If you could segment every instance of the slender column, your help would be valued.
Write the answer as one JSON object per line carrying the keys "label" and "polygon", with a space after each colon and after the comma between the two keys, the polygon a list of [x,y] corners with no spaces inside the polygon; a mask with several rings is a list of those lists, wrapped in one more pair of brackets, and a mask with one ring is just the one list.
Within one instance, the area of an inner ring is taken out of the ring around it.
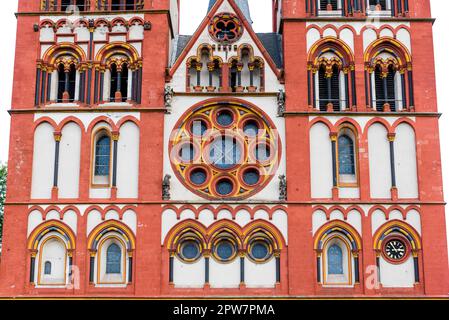
{"label": "slender column", "polygon": [[205,284],[208,285],[209,285],[210,279],[210,258],[209,256],[205,256]]}
{"label": "slender column", "polygon": [[92,65],[88,66],[87,77],[87,97],[86,102],[87,104],[91,104],[91,99],[92,81]]}
{"label": "slender column", "polygon": [[62,136],[61,132],[56,132],[54,133],[55,145],[55,149],[54,168],[54,172],[53,187],[56,188],[58,187],[59,166],[60,148],[60,143]]}
{"label": "slender column", "polygon": [[313,91],[312,89],[313,97],[313,107],[316,108],[317,108],[317,102],[316,85],[316,81],[317,72],[313,71],[312,76],[312,85]]}
{"label": "slender column", "polygon": [[321,257],[322,256],[318,255],[316,261],[317,265],[316,263],[317,278],[317,282],[320,283],[321,283]]}
{"label": "slender column", "polygon": [[415,103],[414,98],[414,94],[413,77],[413,73],[411,69],[408,70],[408,74],[409,92],[409,97],[410,105],[411,109],[414,109]]}
{"label": "slender column", "polygon": [[276,282],[278,285],[281,281],[281,266],[280,253],[276,253],[275,255],[276,261]]}
{"label": "slender column", "polygon": [[128,283],[132,283],[133,279],[133,257],[131,256],[129,256],[128,261],[128,266],[129,264],[128,268],[129,270],[128,277]]}
{"label": "slender column", "polygon": [[104,100],[104,96],[103,98],[104,92],[104,70],[100,70],[100,80],[99,97],[99,102],[103,102]]}
{"label": "slender column", "polygon": [[117,185],[117,179],[118,151],[118,142],[120,134],[119,132],[113,132],[112,134],[113,146],[114,150],[113,151],[113,164],[112,183],[112,187],[116,187]]}
{"label": "slender column", "polygon": [[98,93],[99,81],[99,72],[97,68],[95,71],[94,89],[94,104],[96,104],[98,103],[98,99],[99,91]]}
{"label": "slender column", "polygon": [[332,162],[333,182],[333,187],[337,187],[338,186],[337,171],[337,164],[336,145],[338,134],[339,133],[333,132],[329,134],[331,135],[330,136],[332,145]]}
{"label": "slender column", "polygon": [[405,13],[408,13],[409,11],[409,2],[408,0],[404,0],[404,9]]}
{"label": "slender column", "polygon": [[243,285],[245,284],[245,258],[243,252],[240,256],[240,284]]}
{"label": "slender column", "polygon": [[237,74],[238,86],[242,86],[242,76],[243,64],[239,63],[237,66]]}
{"label": "slender column", "polygon": [[30,260],[30,277],[29,281],[30,283],[34,283],[35,277],[35,253],[32,253]]}
{"label": "slender column", "polygon": [[50,100],[51,92],[51,88],[52,74],[52,70],[49,69],[48,71],[47,82],[47,88],[46,97],[45,101],[49,101]]}
{"label": "slender column", "polygon": [[347,70],[345,73],[344,71],[345,88],[345,104],[347,109],[350,109],[351,107],[351,101],[349,101],[349,74]]}
{"label": "slender column", "polygon": [[388,136],[389,143],[390,149],[390,160],[391,172],[392,188],[396,188],[396,182],[395,163],[394,146],[395,136],[397,136],[393,133],[389,133]]}
{"label": "slender column", "polygon": [[414,264],[414,269],[415,283],[419,283],[420,282],[419,269],[418,256],[414,256],[413,258]]}
{"label": "slender column", "polygon": [[351,76],[352,94],[352,105],[355,107],[357,107],[358,103],[357,98],[356,78],[355,67],[353,67],[355,66],[351,67]]}
{"label": "slender column", "polygon": [[70,69],[66,68],[64,71],[65,77],[64,87],[64,91],[68,93],[69,89],[69,83]]}
{"label": "slender column", "polygon": [[402,97],[403,103],[402,101],[403,109],[407,109],[408,107],[407,103],[406,82],[405,75],[404,71],[401,71],[401,83]]}
{"label": "slender column", "polygon": [[396,14],[395,5],[395,0],[393,0],[390,2],[391,6],[391,14],[393,18]]}
{"label": "slender column", "polygon": [[311,98],[312,98],[311,95],[311,71],[310,68],[307,72],[307,80],[308,96],[308,106],[311,106],[312,105]]}
{"label": "slender column", "polygon": [[370,70],[366,70],[365,73],[365,90],[366,100],[366,104],[369,109],[372,109],[373,105],[372,92],[372,81],[371,72],[368,71]]}
{"label": "slender column", "polygon": [[355,254],[354,257],[354,267],[355,271],[354,269],[355,282],[358,283],[360,282],[359,267],[359,259],[357,254]]}
{"label": "slender column", "polygon": [[173,284],[174,280],[174,255],[172,252],[169,259],[169,283],[172,284]]}
{"label": "slender column", "polygon": [[319,8],[319,0],[315,0],[315,16],[318,16]]}
{"label": "slender column", "polygon": [[43,104],[45,101],[45,96],[47,80],[47,72],[44,68],[44,70],[42,70],[42,82],[41,86],[40,101]]}
{"label": "slender column", "polygon": [[202,64],[197,64],[196,70],[197,74],[197,86],[200,87],[201,85],[201,76]]}
{"label": "slender column", "polygon": [[91,283],[94,283],[94,278],[95,260],[95,252],[91,252],[90,261],[89,279],[90,284]]}
{"label": "slender column", "polygon": [[403,13],[402,10],[402,0],[398,0],[398,6],[397,4],[398,14],[402,14]]}

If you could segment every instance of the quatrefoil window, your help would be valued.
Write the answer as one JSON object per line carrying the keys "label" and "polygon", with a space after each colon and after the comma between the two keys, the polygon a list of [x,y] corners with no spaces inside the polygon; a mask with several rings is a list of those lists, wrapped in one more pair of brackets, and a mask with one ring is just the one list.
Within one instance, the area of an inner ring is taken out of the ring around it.
{"label": "quatrefoil window", "polygon": [[209,27],[209,32],[212,38],[218,42],[225,43],[231,43],[239,40],[243,32],[243,29],[240,21],[236,15],[229,13],[222,13],[215,16],[212,20]]}

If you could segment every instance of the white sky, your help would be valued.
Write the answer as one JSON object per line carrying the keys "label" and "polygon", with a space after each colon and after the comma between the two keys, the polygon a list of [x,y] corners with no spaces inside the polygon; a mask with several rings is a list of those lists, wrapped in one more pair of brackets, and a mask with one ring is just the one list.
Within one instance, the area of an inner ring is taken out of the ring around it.
{"label": "white sky", "polygon": [[[440,130],[443,170],[445,182],[445,198],[449,200],[449,112],[445,109],[448,105],[443,102],[449,101],[449,76],[447,58],[449,51],[449,38],[447,32],[449,32],[449,0],[431,0],[433,17],[437,19],[434,28],[434,37],[436,57],[436,64],[439,110],[444,114],[440,120]],[[17,0],[2,1],[2,9],[0,13],[0,18],[3,27],[0,32],[3,48],[0,53],[0,162],[7,162],[9,136],[9,125],[10,119],[6,110],[10,109],[14,60],[16,25],[16,20],[14,13],[17,9]],[[196,29],[206,14],[208,0],[181,0],[181,34],[192,34]],[[249,0],[254,29],[258,32],[271,32],[271,0]],[[195,10],[190,8],[195,2]],[[29,30],[32,32],[32,25]]]}

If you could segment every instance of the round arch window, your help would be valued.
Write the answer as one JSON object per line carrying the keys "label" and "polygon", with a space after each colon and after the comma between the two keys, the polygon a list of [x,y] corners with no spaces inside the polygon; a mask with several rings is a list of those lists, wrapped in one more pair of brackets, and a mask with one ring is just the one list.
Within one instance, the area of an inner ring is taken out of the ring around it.
{"label": "round arch window", "polygon": [[201,249],[199,245],[196,241],[192,240],[186,240],[180,245],[179,254],[180,258],[185,261],[188,262],[194,262],[199,259],[199,258],[201,254]]}
{"label": "round arch window", "polygon": [[221,240],[215,245],[214,252],[214,256],[215,256],[217,260],[224,262],[228,262],[234,259],[237,253],[237,250],[235,244],[229,240]]}
{"label": "round arch window", "polygon": [[249,250],[249,255],[251,259],[257,262],[265,262],[271,258],[272,252],[271,246],[267,241],[263,240],[257,240],[252,243],[251,244]]}

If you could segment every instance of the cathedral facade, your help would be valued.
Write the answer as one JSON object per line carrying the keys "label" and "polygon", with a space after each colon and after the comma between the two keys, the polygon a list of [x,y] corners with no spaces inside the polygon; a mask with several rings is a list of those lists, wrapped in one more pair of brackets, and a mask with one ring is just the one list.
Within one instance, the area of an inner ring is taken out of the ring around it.
{"label": "cathedral facade", "polygon": [[441,165],[430,0],[272,0],[272,33],[255,33],[248,0],[211,0],[202,23],[193,35],[179,35],[180,0],[19,0],[16,58],[13,92],[8,185],[0,275],[0,296],[12,297],[209,297],[219,296],[262,297],[447,297],[449,293],[449,269]]}

